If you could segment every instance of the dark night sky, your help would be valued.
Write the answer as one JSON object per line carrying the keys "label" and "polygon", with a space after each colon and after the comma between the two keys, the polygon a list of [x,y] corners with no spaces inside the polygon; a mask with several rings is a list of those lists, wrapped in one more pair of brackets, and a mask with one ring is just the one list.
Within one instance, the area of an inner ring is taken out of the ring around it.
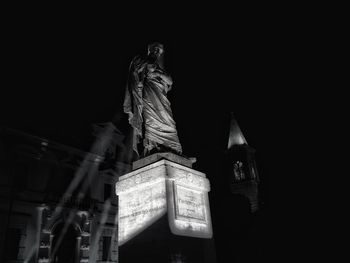
{"label": "dark night sky", "polygon": [[211,153],[218,149],[223,149],[227,141],[225,134],[228,122],[227,113],[233,112],[249,144],[257,150],[257,161],[263,183],[267,184],[272,173],[276,150],[275,145],[283,145],[285,138],[278,133],[284,117],[279,106],[288,103],[289,89],[281,90],[281,79],[284,72],[282,61],[285,51],[282,44],[289,39],[279,37],[281,28],[272,27],[271,24],[251,22],[247,19],[236,23],[227,21],[223,24],[210,22],[176,23],[172,25],[154,26],[114,26],[103,20],[89,24],[77,21],[73,23],[60,21],[44,23],[40,20],[33,22],[15,22],[6,30],[5,45],[5,100],[2,104],[1,118],[4,125],[74,146],[79,146],[79,140],[87,134],[91,123],[110,121],[117,115],[122,126],[126,118],[121,112],[128,66],[134,55],[146,52],[147,43],[158,41],[164,43],[166,69],[174,78],[174,86],[169,95],[184,154],[197,157],[196,169],[206,171],[206,166],[211,160]]}
{"label": "dark night sky", "polygon": [[[219,30],[215,27],[175,26],[157,31],[126,29],[122,32],[110,25],[105,28],[102,22],[92,27],[79,24],[38,24],[23,24],[11,31],[5,41],[5,63],[6,91],[10,91],[6,119],[19,126],[38,126],[63,127],[109,120],[115,112],[120,112],[124,93],[127,72],[130,61],[134,55],[145,52],[147,44],[152,41],[159,41],[164,43],[166,50],[166,69],[173,77],[175,83],[172,91],[169,95],[180,134],[184,141],[190,136],[190,142],[197,137],[204,141],[200,131],[213,129],[213,121],[219,118],[222,112],[233,111],[250,144],[258,149],[274,136],[268,126],[276,120],[275,107],[283,102],[276,77],[281,72],[277,72],[279,65],[276,38],[271,37],[275,34],[267,27],[256,25],[244,28],[228,24]],[[287,96],[288,90],[282,93]]]}
{"label": "dark night sky", "polygon": [[[284,257],[294,253],[285,254],[282,250],[293,248],[295,244],[290,237],[296,228],[294,217],[298,216],[299,212],[287,213],[288,229],[281,219],[283,210],[288,210],[295,205],[298,194],[293,184],[299,184],[296,175],[303,152],[308,153],[312,148],[303,148],[314,135],[306,131],[306,123],[315,123],[317,114],[312,105],[320,91],[314,92],[313,61],[319,62],[320,57],[313,53],[319,43],[308,42],[316,28],[311,25],[296,26],[297,16],[286,20],[282,17],[270,16],[263,12],[259,15],[238,16],[227,8],[227,12],[214,15],[215,9],[203,14],[198,9],[186,17],[179,13],[168,17],[155,16],[153,21],[132,15],[127,19],[115,19],[124,12],[120,11],[114,16],[86,14],[86,19],[51,16],[48,12],[44,18],[32,16],[24,19],[13,15],[5,21],[1,35],[2,50],[1,55],[3,79],[0,100],[0,124],[69,145],[87,149],[90,147],[81,143],[89,133],[92,123],[109,121],[116,117],[121,128],[125,127],[126,117],[121,111],[129,63],[134,55],[146,52],[147,44],[154,41],[162,42],[165,47],[165,67],[174,79],[173,90],[168,94],[185,155],[198,157],[194,168],[207,174],[213,184],[221,175],[216,173],[213,164],[220,158],[215,153],[224,149],[227,142],[225,135],[228,123],[227,114],[233,112],[249,145],[256,149],[256,159],[261,181],[260,192],[264,205],[257,239],[265,254]],[[221,200],[215,200],[210,204],[221,207]],[[281,239],[292,245],[287,248]],[[305,108],[313,110],[308,113]],[[304,76],[312,76],[305,80]]]}
{"label": "dark night sky", "polygon": [[283,48],[292,41],[283,35],[283,28],[268,23],[252,22],[248,19],[239,21],[211,22],[175,23],[171,25],[158,26],[146,24],[139,26],[118,26],[103,20],[90,24],[74,21],[74,23],[58,21],[45,23],[41,21],[31,22],[14,22],[4,31],[3,50],[6,78],[1,113],[1,123],[6,126],[74,146],[78,147],[80,138],[86,136],[92,123],[111,121],[116,115],[122,127],[125,123],[125,116],[121,112],[129,63],[135,55],[146,52],[147,44],[154,41],[162,42],[165,47],[165,68],[172,75],[174,82],[173,90],[168,94],[172,107],[181,143],[187,156],[196,156],[198,161],[194,168],[206,172],[211,181],[217,176],[210,167],[210,163],[215,159],[214,152],[225,148],[228,139],[224,136],[228,124],[227,113],[233,112],[249,144],[257,150],[256,157],[262,185],[262,194],[266,207],[269,205],[269,195],[271,180],[281,175],[274,165],[287,139],[280,131],[286,120],[286,116],[282,109],[289,105],[291,96],[295,96],[289,79],[284,77],[289,68],[285,68],[283,61],[292,51]]}
{"label": "dark night sky", "polygon": [[[84,137],[92,123],[110,121],[116,114],[122,127],[126,117],[121,112],[127,73],[130,60],[137,54],[145,52],[148,42],[159,41],[165,45],[165,55],[166,69],[174,78],[174,86],[169,95],[184,154],[197,157],[196,169],[206,172],[211,181],[219,174],[209,174],[213,151],[223,148],[227,138],[223,135],[228,111],[233,112],[249,144],[257,150],[256,156],[266,208],[271,206],[272,194],[277,195],[291,188],[291,183],[298,182],[292,169],[296,168],[294,164],[300,160],[301,153],[313,150],[305,146],[314,135],[306,132],[305,123],[315,123],[319,113],[313,110],[313,103],[318,101],[320,82],[315,93],[312,89],[317,78],[323,80],[323,76],[314,76],[313,67],[324,58],[317,48],[324,42],[324,27],[322,27],[322,40],[318,43],[309,41],[317,31],[317,24],[298,22],[301,18],[295,14],[284,19],[284,12],[271,16],[262,10],[260,15],[235,16],[239,10],[227,9],[227,12],[217,13],[215,9],[205,13],[196,8],[187,18],[181,13],[167,17],[152,16],[155,20],[144,19],[126,11],[121,21],[114,19],[124,12],[121,8],[113,17],[88,13],[85,19],[70,19],[64,15],[51,17],[48,11],[44,18],[32,14],[28,17],[12,16],[5,20],[1,33],[1,55],[3,79],[0,101],[0,124],[70,145],[79,147],[79,138]],[[289,197],[285,194],[272,199],[281,208]],[[312,112],[306,112],[303,108],[310,108]],[[298,198],[293,192],[292,198]]]}

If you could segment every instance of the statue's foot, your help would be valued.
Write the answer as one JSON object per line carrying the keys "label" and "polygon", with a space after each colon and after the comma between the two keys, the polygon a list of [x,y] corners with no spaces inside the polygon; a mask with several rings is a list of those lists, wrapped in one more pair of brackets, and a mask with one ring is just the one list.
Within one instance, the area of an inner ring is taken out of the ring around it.
{"label": "statue's foot", "polygon": [[143,157],[144,157],[157,153],[172,153],[176,155],[180,156],[189,160],[193,163],[197,162],[195,157],[189,157],[171,148],[167,147],[163,145],[160,145],[156,147],[151,149],[152,150],[145,151]]}

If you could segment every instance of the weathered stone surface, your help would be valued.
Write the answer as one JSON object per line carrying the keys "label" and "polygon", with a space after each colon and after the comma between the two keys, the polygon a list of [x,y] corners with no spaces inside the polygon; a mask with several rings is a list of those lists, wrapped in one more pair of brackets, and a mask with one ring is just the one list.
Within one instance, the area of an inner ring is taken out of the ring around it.
{"label": "weathered stone surface", "polygon": [[158,161],[162,159],[164,159],[183,165],[187,167],[192,167],[194,160],[185,158],[181,156],[175,154],[173,153],[167,152],[165,153],[157,153],[150,155],[146,157],[133,162],[132,169],[135,170],[139,168],[143,167],[147,165]]}
{"label": "weathered stone surface", "polygon": [[210,184],[205,174],[180,164],[163,159],[143,167],[123,176],[120,177],[116,185],[116,193],[119,197],[119,244],[121,245],[140,233],[163,215],[168,214],[168,218],[169,226],[173,234],[180,235],[203,238],[211,238],[212,234],[211,219],[209,205],[208,193],[210,190]]}

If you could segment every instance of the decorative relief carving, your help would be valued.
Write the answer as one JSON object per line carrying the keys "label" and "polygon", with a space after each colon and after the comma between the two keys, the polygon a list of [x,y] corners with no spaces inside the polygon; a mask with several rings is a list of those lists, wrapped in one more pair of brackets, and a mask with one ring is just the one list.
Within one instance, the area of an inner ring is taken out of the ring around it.
{"label": "decorative relief carving", "polygon": [[84,244],[80,246],[80,249],[85,250],[89,250],[90,248],[90,246],[85,244]]}
{"label": "decorative relief carving", "polygon": [[208,179],[201,173],[189,168],[187,169],[180,169],[184,166],[173,166],[173,164],[169,165],[170,161],[160,165],[144,171],[139,171],[139,173],[133,173],[125,178],[125,180],[122,176],[116,186],[116,193],[125,192],[130,190],[137,185],[159,182],[163,179],[167,178],[175,180],[181,184],[189,184],[193,187],[207,191],[210,191],[210,185]]}
{"label": "decorative relief carving", "polygon": [[164,180],[165,176],[164,169],[163,167],[156,167],[158,168],[148,170],[127,178],[125,179],[120,180],[116,185],[116,193],[124,192],[130,190],[136,186],[143,184],[151,183],[151,184]]}
{"label": "decorative relief carving", "polygon": [[187,185],[201,190],[210,191],[210,186],[209,181],[208,179],[190,172],[183,170],[173,169],[173,170],[170,174],[169,172],[169,177],[173,179],[177,184]]}
{"label": "decorative relief carving", "polygon": [[193,179],[194,181],[192,173],[188,173],[186,177],[186,178],[189,182],[193,183]]}

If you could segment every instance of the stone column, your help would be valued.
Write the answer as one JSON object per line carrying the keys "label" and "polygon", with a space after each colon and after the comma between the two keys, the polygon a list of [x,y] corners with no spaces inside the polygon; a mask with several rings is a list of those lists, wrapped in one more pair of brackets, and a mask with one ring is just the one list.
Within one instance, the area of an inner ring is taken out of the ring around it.
{"label": "stone column", "polygon": [[81,254],[80,252],[81,238],[80,236],[75,239],[77,239],[76,242],[76,263],[80,263],[80,257],[81,259],[80,254]]}

